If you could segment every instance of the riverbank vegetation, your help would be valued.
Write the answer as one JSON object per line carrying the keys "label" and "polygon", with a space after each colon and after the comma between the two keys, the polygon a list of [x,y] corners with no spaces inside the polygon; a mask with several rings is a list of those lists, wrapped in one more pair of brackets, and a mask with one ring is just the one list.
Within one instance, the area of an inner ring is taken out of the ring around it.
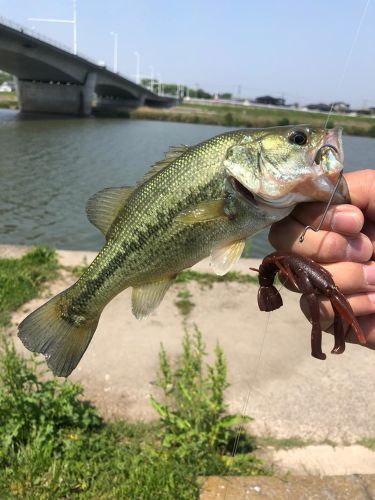
{"label": "riverbank vegetation", "polygon": [[39,246],[34,249],[19,259],[0,259],[0,327],[9,325],[11,312],[15,310],[24,303],[32,299],[38,295],[43,284],[55,278],[57,274],[58,264],[56,253],[48,247]]}
{"label": "riverbank vegetation", "polygon": [[[198,124],[217,125],[229,127],[261,128],[265,127],[290,125],[303,123],[321,127],[325,125],[328,113],[302,111],[293,109],[265,108],[246,106],[214,104],[193,104],[185,103],[178,106],[166,109],[145,108],[139,108],[123,115],[130,118]],[[370,116],[353,116],[342,114],[335,114],[330,116],[327,124],[328,128],[339,126],[344,128],[344,134],[358,136],[375,137],[375,119]],[[17,97],[15,92],[0,93],[0,108],[7,109],[18,109]]]}
{"label": "riverbank vegetation", "polygon": [[180,362],[173,368],[164,349],[160,353],[160,367],[157,384],[162,393],[161,399],[152,398],[152,403],[160,419],[154,423],[104,422],[95,407],[83,399],[83,390],[80,385],[48,378],[34,359],[27,361],[18,355],[10,341],[4,341],[0,353],[0,470],[0,494],[2,498],[107,498],[193,499],[199,496],[199,477],[207,475],[254,475],[271,473],[254,455],[255,439],[243,432],[237,434],[236,426],[250,419],[235,415],[227,415],[224,400],[224,392],[227,387],[225,360],[220,347],[216,347],[216,359],[212,366],[204,367],[204,344],[197,330],[193,336],[185,335]]}
{"label": "riverbank vegetation", "polygon": [[15,92],[3,92],[1,93],[0,94],[0,109],[18,109],[18,103],[17,96]]}
{"label": "riverbank vegetation", "polygon": [[[66,380],[62,382],[43,371],[42,366],[34,357],[27,360],[18,354],[3,327],[0,354],[0,498],[117,498],[190,499],[199,497],[199,477],[212,474],[229,475],[246,475],[267,474],[271,473],[255,455],[255,439],[237,428],[250,419],[239,415],[228,415],[224,394],[228,386],[225,358],[221,348],[217,345],[213,365],[205,365],[205,346],[197,328],[192,335],[185,334],[180,358],[172,364],[165,350],[161,347],[155,394],[150,400],[159,419],[152,423],[130,423],[124,420],[105,422],[95,406],[84,400],[83,388]],[[55,277],[58,268],[55,252],[43,247],[33,250],[19,259],[0,259],[0,307],[5,319],[3,324],[8,324],[10,312],[37,294],[44,282]]]}
{"label": "riverbank vegetation", "polygon": [[[327,120],[327,113],[312,112],[289,109],[271,108],[214,104],[185,104],[168,109],[139,108],[131,113],[131,118],[158,120],[202,124],[207,124],[238,127],[264,127],[289,125],[305,123],[320,127],[324,126]],[[343,114],[335,114],[330,116],[327,126],[331,128],[335,126],[344,127],[344,134],[375,137],[375,119],[368,116],[351,116]]]}

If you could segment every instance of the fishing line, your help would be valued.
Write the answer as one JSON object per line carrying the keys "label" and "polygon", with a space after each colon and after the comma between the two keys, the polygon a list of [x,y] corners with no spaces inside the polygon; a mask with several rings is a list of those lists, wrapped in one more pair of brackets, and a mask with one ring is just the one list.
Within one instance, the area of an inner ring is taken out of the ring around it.
{"label": "fishing line", "polygon": [[[349,65],[354,49],[359,37],[360,32],[362,28],[363,23],[367,14],[367,11],[371,0],[367,0],[365,5],[359,22],[354,36],[353,42],[349,50],[346,60],[344,64],[344,68],[338,83],[336,90],[336,96],[340,90],[348,69]],[[324,127],[326,130],[328,122],[333,110],[334,103],[332,103]]]}
{"label": "fishing line", "polygon": [[[263,335],[261,340],[261,344],[254,371],[254,375],[252,377],[252,381],[247,393],[243,407],[240,415],[245,416],[252,392],[254,388],[254,384],[256,380],[265,343],[266,333],[267,335],[270,319],[270,313],[268,313],[267,316],[264,330]],[[240,424],[237,429],[237,431],[231,455],[231,457],[233,460],[236,454],[241,436],[244,430],[244,425]],[[224,500],[226,499],[227,493],[227,485],[225,491]]]}

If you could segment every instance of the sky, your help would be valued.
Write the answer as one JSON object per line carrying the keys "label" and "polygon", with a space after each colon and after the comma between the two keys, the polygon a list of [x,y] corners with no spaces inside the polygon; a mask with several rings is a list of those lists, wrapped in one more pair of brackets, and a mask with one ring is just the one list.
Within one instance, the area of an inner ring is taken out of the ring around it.
{"label": "sky", "polygon": [[[135,80],[136,68],[136,51],[140,54],[141,75],[149,78],[152,72],[164,82],[180,83],[193,88],[199,87],[213,93],[229,92],[237,96],[249,98],[267,94],[285,98],[288,103],[308,103],[340,101],[348,102],[352,107],[375,106],[375,0],[371,0],[366,11],[366,0],[183,0],[77,0],[78,51],[97,61],[106,61],[107,67],[114,68],[114,38],[109,32],[118,32],[118,71]],[[27,20],[31,17],[72,19],[72,0],[0,0],[0,15],[37,31],[61,43],[72,46],[72,26],[68,24],[54,24]],[[356,38],[360,18],[366,12],[359,34]]]}

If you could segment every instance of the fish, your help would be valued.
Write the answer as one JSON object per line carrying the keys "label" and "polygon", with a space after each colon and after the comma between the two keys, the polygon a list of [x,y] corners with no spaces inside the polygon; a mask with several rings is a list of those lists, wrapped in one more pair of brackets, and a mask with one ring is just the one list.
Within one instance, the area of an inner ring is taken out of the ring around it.
{"label": "fish", "polygon": [[196,145],[172,147],[163,160],[157,162],[136,187],[120,187],[106,188],[90,198],[87,204],[88,219],[105,235],[106,243],[92,263],[74,285],[51,299],[24,319],[19,325],[18,335],[27,349],[44,355],[48,365],[55,375],[66,377],[74,370],[85,352],[97,327],[103,308],[122,290],[132,286],[132,312],[139,319],[144,318],[157,308],[179,272],[210,256],[213,271],[220,275],[227,273],[241,256],[246,240],[254,234],[289,215],[297,203],[315,201],[327,202],[337,185],[333,200],[336,204],[351,201],[344,177],[340,175],[343,169],[342,130],[338,128],[327,130],[306,125],[258,129],[242,129],[223,133]]}

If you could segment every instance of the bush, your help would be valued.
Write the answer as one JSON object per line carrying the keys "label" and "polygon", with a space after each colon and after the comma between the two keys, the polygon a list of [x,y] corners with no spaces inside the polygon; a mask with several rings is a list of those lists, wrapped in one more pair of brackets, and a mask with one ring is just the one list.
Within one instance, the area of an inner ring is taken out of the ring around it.
{"label": "bush", "polygon": [[280,119],[277,123],[278,126],[286,126],[290,124],[290,122],[288,118],[284,117]]}
{"label": "bush", "polygon": [[[174,451],[182,462],[197,466],[197,473],[201,475],[222,474],[236,474],[240,469],[243,474],[260,473],[259,462],[251,455],[236,455],[232,459],[234,442],[238,441],[239,434],[235,427],[253,419],[239,415],[227,415],[227,406],[224,402],[224,392],[228,386],[226,365],[223,352],[218,344],[215,351],[216,357],[214,365],[204,367],[203,359],[206,354],[201,334],[196,328],[193,338],[186,333],[183,342],[183,351],[177,367],[173,370],[163,347],[159,355],[160,367],[157,384],[162,389],[164,400],[162,404],[152,397],[152,403],[161,418],[162,432],[160,436],[163,448]],[[239,450],[248,452],[254,450],[254,441],[249,437],[242,435]]]}
{"label": "bush", "polygon": [[24,446],[31,445],[41,447],[45,446],[54,452],[66,446],[70,440],[76,440],[79,433],[90,432],[102,426],[102,421],[95,408],[79,399],[84,392],[81,386],[67,382],[61,382],[57,379],[42,381],[38,372],[38,364],[34,358],[29,362],[18,356],[13,345],[4,340],[0,356],[0,468],[8,464],[9,453],[16,453]]}
{"label": "bush", "polygon": [[233,114],[230,112],[228,112],[224,114],[223,119],[223,124],[227,126],[233,126],[235,122]]}

